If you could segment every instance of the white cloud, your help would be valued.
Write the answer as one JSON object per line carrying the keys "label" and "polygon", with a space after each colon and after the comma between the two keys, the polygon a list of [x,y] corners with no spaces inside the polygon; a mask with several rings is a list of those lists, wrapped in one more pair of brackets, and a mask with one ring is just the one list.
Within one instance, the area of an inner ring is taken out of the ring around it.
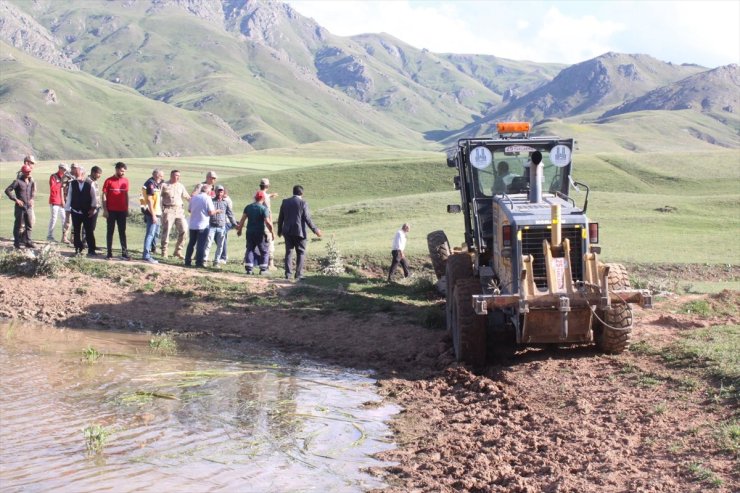
{"label": "white cloud", "polygon": [[622,24],[609,20],[601,21],[592,15],[588,15],[576,17],[568,17],[553,7],[548,10],[534,39],[533,45],[539,48],[540,61],[554,59],[570,63],[576,63],[602,54],[611,50],[610,40],[614,34],[625,29]]}
{"label": "white cloud", "polygon": [[677,63],[697,63],[710,67],[732,63],[740,63],[740,2],[733,0],[695,2],[685,1],[663,2],[634,2],[632,12],[641,14],[632,16],[628,38],[615,40],[630,50],[649,54],[660,59]]}
{"label": "white cloud", "polygon": [[334,34],[345,36],[357,34],[386,32],[416,47],[438,52],[490,54],[505,58],[543,62],[576,63],[610,51],[626,53],[646,53],[659,59],[676,63],[692,62],[710,66],[740,62],[740,0],[673,1],[491,1],[374,0],[358,1],[294,0],[289,3],[304,15],[311,17]]}

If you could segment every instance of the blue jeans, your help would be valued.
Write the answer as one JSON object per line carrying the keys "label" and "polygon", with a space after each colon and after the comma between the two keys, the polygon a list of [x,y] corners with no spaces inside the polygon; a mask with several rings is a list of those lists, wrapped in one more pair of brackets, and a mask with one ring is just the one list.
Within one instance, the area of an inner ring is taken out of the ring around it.
{"label": "blue jeans", "polygon": [[209,235],[208,242],[211,243],[215,240],[216,246],[216,250],[214,258],[214,265],[218,262],[222,255],[226,238],[225,233],[225,228],[221,227],[209,227]]}
{"label": "blue jeans", "polygon": [[157,216],[157,223],[155,224],[150,214],[144,213],[146,229],[142,258],[145,260],[151,258],[152,253],[156,251],[156,241],[159,235],[159,232],[161,220],[161,216]]}
{"label": "blue jeans", "polygon": [[204,267],[205,251],[208,242],[209,234],[209,228],[207,227],[200,230],[189,229],[189,241],[186,249],[185,260],[184,262],[187,267],[191,265],[194,247],[195,249],[195,257],[196,267]]}
{"label": "blue jeans", "polygon": [[224,237],[222,253],[221,252],[220,260],[224,261],[225,263],[228,259],[227,249],[228,235],[229,231],[234,227],[229,224],[228,223],[224,229]]}

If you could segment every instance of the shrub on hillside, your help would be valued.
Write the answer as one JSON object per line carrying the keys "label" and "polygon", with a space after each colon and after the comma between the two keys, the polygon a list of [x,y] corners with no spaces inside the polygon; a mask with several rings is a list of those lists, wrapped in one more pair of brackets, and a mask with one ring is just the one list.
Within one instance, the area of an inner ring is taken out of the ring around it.
{"label": "shrub on hillside", "polygon": [[334,237],[333,237],[327,242],[326,246],[327,254],[319,259],[320,271],[323,275],[331,275],[335,276],[345,274],[344,260],[336,244]]}

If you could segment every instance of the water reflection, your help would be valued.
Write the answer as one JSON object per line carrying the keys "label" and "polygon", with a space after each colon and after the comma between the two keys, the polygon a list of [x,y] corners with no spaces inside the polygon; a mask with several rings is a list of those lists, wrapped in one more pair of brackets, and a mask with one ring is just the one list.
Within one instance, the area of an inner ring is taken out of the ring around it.
{"label": "water reflection", "polygon": [[[362,470],[366,467],[384,465],[370,455],[391,447],[386,421],[397,409],[378,405],[372,379],[356,372],[303,362],[289,362],[283,356],[258,351],[240,342],[178,340],[178,355],[165,357],[150,352],[148,335],[7,325],[0,327],[0,490],[7,491],[195,491],[362,491],[383,485]],[[100,454],[87,454],[82,429],[97,422],[111,433]],[[84,362],[80,351],[90,345],[104,355],[94,365]]]}

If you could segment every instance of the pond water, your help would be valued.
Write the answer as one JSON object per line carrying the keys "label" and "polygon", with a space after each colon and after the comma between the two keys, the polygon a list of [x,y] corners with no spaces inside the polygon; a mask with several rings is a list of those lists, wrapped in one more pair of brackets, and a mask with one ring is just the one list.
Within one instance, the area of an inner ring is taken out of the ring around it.
{"label": "pond water", "polygon": [[[387,465],[371,455],[393,447],[386,422],[399,409],[379,404],[373,379],[361,372],[323,365],[260,350],[237,340],[177,339],[177,354],[167,355],[150,347],[151,334],[64,329],[14,324],[0,326],[0,488],[3,492],[88,491],[188,491],[353,492],[384,486],[363,468]],[[102,442],[85,438],[83,430],[99,424],[107,438]],[[103,355],[92,364],[82,351],[90,347]],[[102,448],[96,452],[87,447],[102,443]]]}

